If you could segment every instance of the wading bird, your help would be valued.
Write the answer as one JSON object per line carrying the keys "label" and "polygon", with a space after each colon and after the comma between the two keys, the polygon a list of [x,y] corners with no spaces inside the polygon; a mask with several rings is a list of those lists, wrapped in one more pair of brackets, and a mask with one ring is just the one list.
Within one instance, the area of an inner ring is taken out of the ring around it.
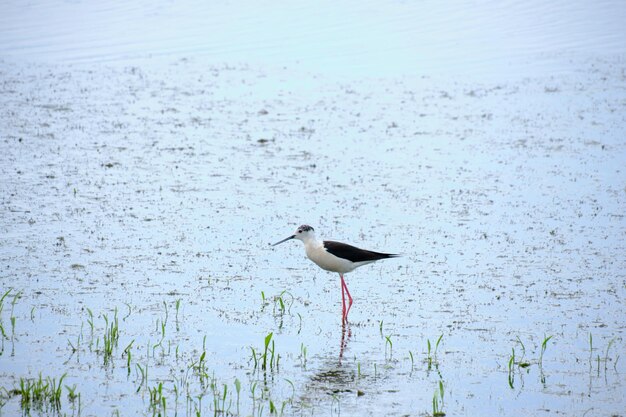
{"label": "wading bird", "polygon": [[[397,254],[381,253],[362,249],[340,242],[318,240],[312,227],[308,225],[303,225],[298,228],[294,234],[272,245],[275,246],[286,241],[293,239],[301,240],[304,244],[307,257],[321,268],[329,271],[339,273],[341,279],[342,297],[342,323],[346,323],[353,300],[344,279],[344,274],[348,273],[361,266],[380,260],[400,256]],[[348,306],[346,309],[345,294],[348,298]]]}

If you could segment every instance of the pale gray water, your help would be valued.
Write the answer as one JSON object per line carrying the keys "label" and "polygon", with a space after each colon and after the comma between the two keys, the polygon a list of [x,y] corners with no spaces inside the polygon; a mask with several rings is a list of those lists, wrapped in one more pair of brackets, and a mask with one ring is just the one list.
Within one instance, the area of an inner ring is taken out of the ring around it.
{"label": "pale gray water", "polygon": [[[361,19],[349,19],[348,6],[235,7],[151,2],[144,6],[47,2],[21,8],[8,5],[1,24],[0,107],[0,291],[6,296],[0,318],[4,331],[0,367],[0,414],[10,416],[21,413],[20,396],[8,393],[23,378],[62,376],[82,395],[72,403],[63,392],[61,413],[87,415],[214,415],[216,409],[242,415],[270,415],[270,401],[286,415],[431,415],[433,396],[442,382],[446,415],[624,415],[626,260],[626,139],[626,62],[618,43],[620,3],[601,3],[592,7],[506,4],[509,8],[393,3],[378,9],[368,2],[350,6]],[[339,278],[310,264],[298,242],[268,247],[306,221],[322,235],[373,249],[404,253],[404,257],[356,270],[346,277],[355,300],[349,328],[341,329]],[[425,50],[422,43],[386,48],[405,33],[439,40],[441,59],[412,71],[416,61],[405,52]],[[266,334],[273,331],[281,366],[264,374],[254,367],[250,347],[261,351]],[[103,366],[104,313],[110,318],[118,308],[120,338],[110,364]],[[370,56],[361,40],[394,57],[389,66]],[[536,37],[522,37],[502,15],[515,10],[519,26]],[[150,403],[150,391],[162,383],[167,407]],[[442,334],[435,365],[428,366],[427,342],[432,346]],[[366,22],[381,24],[379,46],[369,37]],[[512,347],[527,369],[516,365],[509,381],[508,364]],[[517,33],[519,48],[508,49],[493,32],[509,40]],[[236,413],[235,379],[241,381],[240,412]],[[203,351],[208,382],[196,370]],[[472,77],[459,73],[460,63],[473,64]],[[228,385],[226,406],[213,403],[223,394],[223,383]],[[433,25],[415,28],[408,22],[417,17]],[[342,45],[348,53],[329,54],[329,45]],[[129,375],[124,350],[133,341]],[[286,37],[289,28],[303,28],[301,37]],[[319,54],[304,47],[321,38]],[[274,297],[285,291],[286,312]],[[472,55],[467,47],[491,39]],[[94,335],[90,331],[88,308],[94,313]],[[480,18],[493,24],[467,27]],[[549,339],[540,367],[541,343]],[[457,31],[459,42],[442,42]],[[552,24],[533,19],[539,12]]]}
{"label": "pale gray water", "polygon": [[460,75],[518,76],[538,73],[570,71],[576,66],[571,57],[578,58],[624,52],[626,36],[626,6],[623,1],[494,1],[478,2],[442,1],[349,1],[345,2],[265,1],[238,2],[185,0],[181,1],[94,2],[53,0],[42,2],[5,1],[0,19],[0,56],[20,59],[71,62],[123,62],[137,57],[156,56],[174,57],[203,55],[213,62],[241,63],[274,67],[288,65],[319,73],[380,76],[415,75],[442,73]]}

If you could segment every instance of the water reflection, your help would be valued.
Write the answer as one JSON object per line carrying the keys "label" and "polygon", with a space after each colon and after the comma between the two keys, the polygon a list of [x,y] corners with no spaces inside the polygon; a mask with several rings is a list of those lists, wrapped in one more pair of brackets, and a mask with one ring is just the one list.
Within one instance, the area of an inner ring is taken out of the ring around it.
{"label": "water reflection", "polygon": [[347,345],[351,337],[351,329],[350,324],[346,321],[342,321],[341,339],[340,343],[339,356],[339,364],[341,364],[341,359],[342,361],[344,351],[347,347]]}
{"label": "water reflection", "polygon": [[317,369],[310,374],[304,384],[300,397],[300,401],[295,402],[298,404],[307,405],[318,404],[320,399],[330,397],[331,411],[332,414],[340,414],[340,398],[342,394],[354,392],[355,383],[359,376],[358,365],[353,361],[344,361],[344,354],[347,350],[352,336],[352,331],[349,323],[342,323],[340,335],[340,340],[338,358],[333,354],[326,357]]}

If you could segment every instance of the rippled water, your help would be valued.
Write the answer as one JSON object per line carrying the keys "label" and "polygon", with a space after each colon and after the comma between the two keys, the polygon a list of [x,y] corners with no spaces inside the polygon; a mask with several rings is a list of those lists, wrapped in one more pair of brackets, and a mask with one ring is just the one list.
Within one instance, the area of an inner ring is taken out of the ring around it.
{"label": "rippled water", "polygon": [[33,60],[47,59],[65,62],[81,62],[124,61],[130,58],[153,56],[179,57],[204,55],[214,62],[299,66],[312,71],[348,75],[385,75],[450,73],[458,75],[477,74],[497,76],[572,70],[572,56],[601,55],[624,51],[626,8],[622,1],[483,2],[397,1],[301,2],[241,2],[184,0],[186,1],[94,2],[84,1],[5,2],[0,20],[0,56]]}

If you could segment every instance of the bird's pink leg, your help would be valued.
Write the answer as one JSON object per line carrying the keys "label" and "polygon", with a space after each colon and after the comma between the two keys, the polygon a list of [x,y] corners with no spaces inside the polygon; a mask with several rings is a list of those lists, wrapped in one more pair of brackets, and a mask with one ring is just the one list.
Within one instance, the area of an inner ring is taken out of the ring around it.
{"label": "bird's pink leg", "polygon": [[353,303],[353,300],[350,293],[349,292],[347,285],[345,282],[346,281],[343,281],[343,285],[346,293],[348,297],[349,302],[347,310],[345,316],[347,322],[347,317],[350,309]]}
{"label": "bird's pink leg", "polygon": [[342,301],[342,323],[345,322],[346,312],[345,300],[344,289],[345,282],[344,281],[343,276],[344,275],[340,274],[341,281]]}
{"label": "bird's pink leg", "polygon": [[[340,274],[342,287],[342,299],[344,306],[343,311],[342,322],[347,322],[347,317],[353,301],[346,284],[342,274]],[[347,310],[345,307],[345,298],[344,291],[348,296],[349,304]]]}

